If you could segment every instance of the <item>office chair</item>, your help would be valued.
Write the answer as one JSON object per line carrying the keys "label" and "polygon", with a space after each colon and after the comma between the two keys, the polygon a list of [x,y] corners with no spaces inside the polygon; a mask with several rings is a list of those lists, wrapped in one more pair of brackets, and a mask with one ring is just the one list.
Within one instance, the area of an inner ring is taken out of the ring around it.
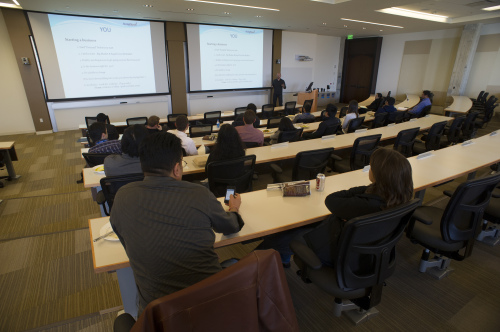
{"label": "office chair", "polygon": [[[484,211],[488,205],[493,190],[500,182],[500,173],[490,176],[467,181],[459,185],[453,194],[444,210],[434,206],[422,206],[417,208],[408,226],[407,237],[414,243],[420,244],[425,248],[422,254],[419,271],[427,272],[440,280],[450,273],[450,259],[461,261],[471,255],[475,238],[478,232]],[[436,255],[429,261],[429,256],[431,251]],[[428,271],[429,267],[434,269]]]}
{"label": "office chair", "polygon": [[480,93],[479,93],[477,98],[476,99],[472,98],[470,98],[473,103],[475,103],[477,101],[481,100],[483,95],[486,92],[484,91],[480,91]]}
{"label": "office chair", "polygon": [[86,162],[88,167],[94,167],[98,165],[102,165],[104,163],[104,159],[111,154],[97,153],[82,153],[82,155],[84,158]]}
{"label": "office chair", "polygon": [[295,122],[297,123],[301,123],[305,124],[315,122],[316,119],[314,118],[310,118],[308,119],[299,119]]}
{"label": "office chair", "polygon": [[341,126],[341,124],[340,123],[336,123],[338,124],[331,125],[326,128],[323,134],[323,136],[327,136],[336,134],[339,129]]}
{"label": "office chair", "polygon": [[282,131],[279,133],[277,143],[290,142],[294,142],[299,141],[301,137],[303,132],[303,128],[299,128],[299,129],[287,131]]}
{"label": "office chair", "polygon": [[407,158],[412,156],[413,147],[417,136],[420,130],[418,126],[417,128],[413,128],[400,131],[397,136],[394,144],[393,149],[398,151],[402,154]]}
{"label": "office chair", "polygon": [[374,116],[374,119],[372,123],[372,129],[381,127],[385,126],[385,124],[389,115],[389,113],[385,112],[381,112],[383,113],[379,113]]}
{"label": "office chair", "polygon": [[126,119],[127,126],[132,126],[136,124],[145,125],[147,124],[147,117],[133,117],[135,118],[130,118]]}
{"label": "office chair", "polygon": [[318,173],[324,173],[326,167],[334,148],[325,148],[316,150],[304,151],[300,152],[296,155],[292,171],[291,178],[289,175],[285,175],[282,168],[276,164],[271,164],[272,174],[274,183],[279,183],[291,181],[308,180],[315,179]]}
{"label": "office chair", "polygon": [[243,126],[245,125],[244,121],[242,121],[236,120],[232,122],[232,126],[235,127],[239,126]]}
{"label": "office chair", "polygon": [[235,264],[189,287],[158,299],[148,305],[136,322],[129,314],[122,314],[115,319],[114,326],[114,332],[165,332],[169,331],[182,332],[204,332],[209,331],[232,332],[279,331],[298,332],[299,329],[292,300],[279,254],[272,250],[257,250],[252,252]]}
{"label": "office chair", "polygon": [[211,162],[206,166],[209,186],[211,192],[217,197],[225,196],[226,190],[228,186],[236,186],[236,193],[252,192],[252,182],[256,157],[255,155],[248,155],[243,157],[229,160]]}
{"label": "office chair", "polygon": [[449,128],[445,128],[443,134],[446,136],[442,136],[440,143],[440,147],[443,148],[458,143],[462,129],[462,127],[465,121],[466,117],[465,116],[461,116],[455,118]]}
{"label": "office chair", "polygon": [[370,158],[372,153],[376,150],[382,136],[381,134],[376,134],[378,135],[373,135],[360,137],[355,140],[351,151],[350,160],[342,159],[342,158],[334,154],[331,155],[333,161],[332,170],[339,173],[342,173],[355,170],[364,168],[365,166],[369,165]]}
{"label": "office chair", "polygon": [[234,113],[235,111],[235,121],[240,115],[243,116],[247,109],[246,107],[236,107]]}
{"label": "office chair", "polygon": [[294,101],[290,101],[292,102],[286,102],[285,104],[284,111],[284,115],[286,116],[290,115],[294,115],[296,111],[296,102]]}
{"label": "office chair", "polygon": [[212,133],[212,125],[210,124],[203,124],[205,125],[200,125],[190,126],[189,129],[189,133],[191,138],[196,137],[202,137],[206,135],[211,135]]}
{"label": "office chair", "polygon": [[222,125],[221,115],[221,111],[214,111],[210,112],[205,112],[204,115],[204,119],[203,123],[206,124],[216,125],[218,120],[220,125],[221,123]]}
{"label": "office chair", "polygon": [[102,190],[97,194],[96,199],[97,203],[103,206],[104,213],[109,216],[113,205],[115,196],[118,190],[125,185],[132,182],[141,181],[145,178],[143,173],[139,173],[137,174],[131,174],[115,176],[112,176],[101,178],[100,183]]}
{"label": "office chair", "polygon": [[496,105],[487,106],[484,110],[483,112],[478,114],[477,119],[474,124],[475,128],[480,128],[484,129],[491,120],[494,114],[494,110],[498,104],[494,104]]}
{"label": "office chair", "polygon": [[276,128],[278,128],[282,117],[272,117],[274,118],[269,118],[267,122],[267,129]]}
{"label": "office chair", "polygon": [[176,124],[175,126],[176,118],[179,116],[184,114],[168,114],[167,117],[167,127],[170,129],[176,129]]}
{"label": "office chair", "polygon": [[432,106],[433,105],[429,105],[429,106],[424,107],[421,112],[417,115],[417,118],[421,118],[426,116],[430,114]]}
{"label": "office chair", "polygon": [[348,108],[349,107],[345,106],[341,108],[339,113],[339,117],[340,119],[346,116],[348,109]]}
{"label": "office chair", "polygon": [[475,126],[475,122],[479,113],[475,111],[469,111],[463,124],[462,129],[462,135],[460,139],[460,141],[466,141],[471,139],[475,137],[477,129]]}
{"label": "office chair", "polygon": [[293,258],[300,270],[299,276],[307,283],[312,282],[322,290],[334,296],[334,315],[339,318],[343,311],[355,324],[359,324],[379,313],[374,307],[381,302],[382,292],[386,280],[394,273],[396,266],[396,246],[412,214],[419,204],[419,198],[390,209],[360,217],[354,218],[346,222],[340,235],[336,248],[332,248],[335,256],[335,267],[324,266],[312,249],[302,242],[294,240],[289,244],[294,254]]}
{"label": "office chair", "polygon": [[347,133],[352,133],[361,128],[362,124],[364,121],[365,117],[363,116],[364,117],[359,117],[351,119],[348,124],[347,131]]}
{"label": "office chair", "polygon": [[306,105],[310,105],[311,106],[311,112],[315,111],[313,109],[312,111],[312,107],[314,100],[315,99],[307,99],[309,100],[305,100],[303,104],[302,110],[304,113],[305,107]]}
{"label": "office chair", "polygon": [[274,105],[272,104],[266,104],[262,106],[262,119],[268,119],[274,117]]}
{"label": "office chair", "polygon": [[408,111],[398,111],[390,113],[387,119],[387,124],[394,123],[399,124],[397,123],[402,123],[406,116],[407,112]]}
{"label": "office chair", "polygon": [[445,126],[447,125],[447,121],[442,121],[432,125],[427,134],[425,142],[418,140],[417,139],[413,147],[413,153],[416,155],[429,151],[434,150],[438,150],[440,147],[440,141],[444,131]]}
{"label": "office chair", "polygon": [[[500,222],[500,188],[497,187],[492,193],[492,195],[488,205],[485,210],[483,217],[483,222],[482,229],[479,235],[478,234],[477,240],[486,244],[493,246],[500,244],[500,230],[497,226]],[[495,225],[488,227],[489,221]]]}

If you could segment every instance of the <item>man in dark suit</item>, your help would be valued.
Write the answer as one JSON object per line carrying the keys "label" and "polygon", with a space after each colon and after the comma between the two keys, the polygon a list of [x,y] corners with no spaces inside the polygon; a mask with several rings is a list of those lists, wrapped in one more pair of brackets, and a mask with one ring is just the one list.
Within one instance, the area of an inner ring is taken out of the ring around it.
{"label": "man in dark suit", "polygon": [[277,72],[276,79],[273,80],[272,85],[274,91],[273,94],[273,105],[276,106],[276,100],[279,99],[279,103],[278,107],[283,105],[283,98],[282,93],[283,95],[283,89],[287,89],[286,88],[285,80],[281,79],[281,74]]}
{"label": "man in dark suit", "polygon": [[315,132],[311,133],[304,133],[302,137],[305,139],[310,139],[319,138],[325,135],[326,130],[330,126],[336,125],[340,125],[340,120],[336,116],[337,111],[337,107],[332,104],[328,104],[323,114],[324,120],[319,124],[318,128]]}

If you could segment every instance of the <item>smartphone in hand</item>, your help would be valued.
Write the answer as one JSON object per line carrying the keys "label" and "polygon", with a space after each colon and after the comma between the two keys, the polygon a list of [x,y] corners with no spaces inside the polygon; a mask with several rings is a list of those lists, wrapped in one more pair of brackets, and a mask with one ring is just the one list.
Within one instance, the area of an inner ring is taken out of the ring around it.
{"label": "smartphone in hand", "polygon": [[236,190],[236,187],[234,186],[228,186],[226,191],[225,200],[224,198],[224,203],[229,203],[230,197],[230,196],[235,194]]}

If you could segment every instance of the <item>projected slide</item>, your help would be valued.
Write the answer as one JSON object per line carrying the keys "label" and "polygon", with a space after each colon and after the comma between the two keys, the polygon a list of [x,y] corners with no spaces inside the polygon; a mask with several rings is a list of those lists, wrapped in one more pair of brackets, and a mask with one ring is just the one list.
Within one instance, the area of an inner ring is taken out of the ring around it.
{"label": "projected slide", "polygon": [[199,30],[201,70],[201,86],[202,90],[234,89],[253,87],[261,87],[263,80],[263,30],[259,29],[227,27],[199,25]]}
{"label": "projected slide", "polygon": [[63,84],[65,97],[72,98],[83,96],[101,96],[152,93],[156,93],[151,42],[150,22],[141,21],[115,20],[54,15],[48,15]]}

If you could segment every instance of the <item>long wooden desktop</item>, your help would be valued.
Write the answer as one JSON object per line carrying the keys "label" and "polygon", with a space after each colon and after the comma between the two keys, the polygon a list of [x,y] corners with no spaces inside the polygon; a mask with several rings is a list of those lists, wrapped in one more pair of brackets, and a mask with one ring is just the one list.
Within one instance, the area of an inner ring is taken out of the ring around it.
{"label": "long wooden desktop", "polygon": [[470,98],[469,98],[465,96],[451,96],[453,100],[452,104],[448,106],[448,107],[444,109],[445,115],[455,115],[453,114],[461,115],[466,113],[472,108],[473,104]]}

